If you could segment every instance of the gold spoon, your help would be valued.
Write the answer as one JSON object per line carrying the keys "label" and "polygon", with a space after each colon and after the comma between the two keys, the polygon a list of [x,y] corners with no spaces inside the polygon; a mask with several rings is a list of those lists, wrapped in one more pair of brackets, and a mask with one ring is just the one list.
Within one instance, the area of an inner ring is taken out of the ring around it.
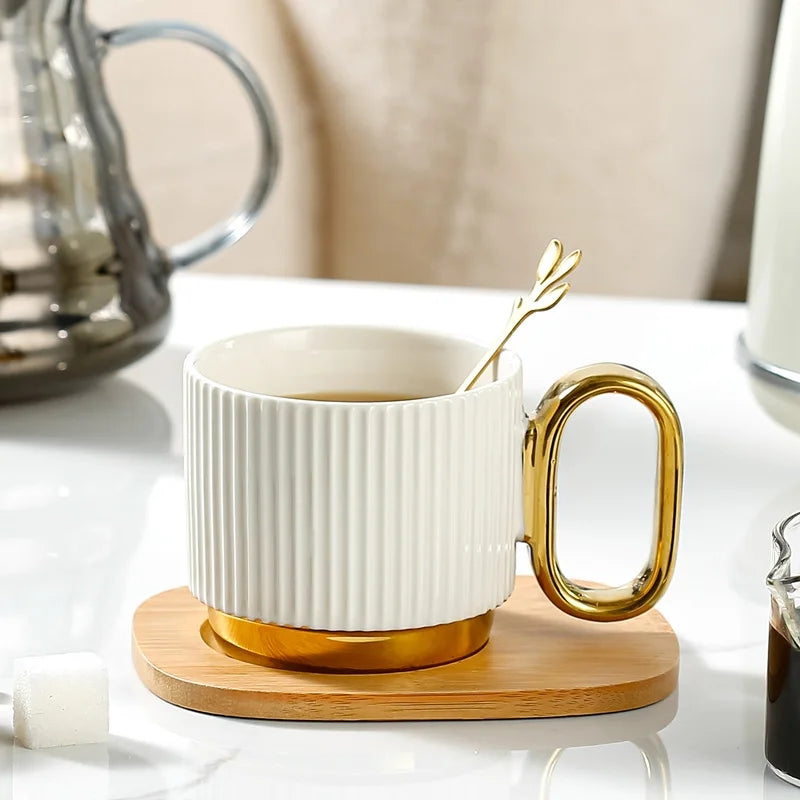
{"label": "gold spoon", "polygon": [[550,241],[541,258],[537,270],[536,280],[528,297],[518,297],[513,306],[511,313],[502,332],[454,393],[461,393],[470,389],[495,358],[522,322],[533,313],[550,309],[560,302],[570,287],[569,283],[562,280],[574,270],[580,262],[582,254],[580,250],[576,250],[562,258],[563,249],[560,241],[555,239]]}

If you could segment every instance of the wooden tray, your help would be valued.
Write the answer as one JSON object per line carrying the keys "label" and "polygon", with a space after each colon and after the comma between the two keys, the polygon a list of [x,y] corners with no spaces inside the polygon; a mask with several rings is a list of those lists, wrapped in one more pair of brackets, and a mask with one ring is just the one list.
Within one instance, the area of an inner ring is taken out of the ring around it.
{"label": "wooden tray", "polygon": [[141,604],[133,618],[133,662],[142,681],[154,694],[178,706],[219,715],[265,719],[308,720],[369,720],[500,719],[569,716],[623,711],[649,705],[667,697],[678,685],[679,647],[674,631],[656,610],[625,622],[593,623],[572,618],[555,609],[542,594],[534,578],[520,576],[511,598],[497,611],[489,644],[476,655],[450,665],[401,673],[357,675],[299,672],[269,668],[233,659],[205,643],[200,631],[206,620],[206,608],[183,587],[160,593]]}

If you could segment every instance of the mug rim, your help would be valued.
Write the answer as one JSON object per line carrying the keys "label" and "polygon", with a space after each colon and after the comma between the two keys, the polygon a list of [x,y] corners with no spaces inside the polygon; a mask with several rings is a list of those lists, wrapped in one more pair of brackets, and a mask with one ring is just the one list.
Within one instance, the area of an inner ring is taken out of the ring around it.
{"label": "mug rim", "polygon": [[[350,331],[360,333],[387,333],[422,337],[447,342],[471,345],[483,349],[489,346],[484,342],[435,330],[387,326],[326,323],[294,325],[244,331],[193,347],[185,358],[183,368],[184,376],[192,376],[208,385],[240,396],[260,398],[292,404],[318,404],[323,403],[327,406],[357,406],[362,407],[396,405],[408,405],[439,400],[453,396],[454,392],[407,399],[366,401],[322,400],[259,392],[225,383],[210,377],[198,368],[197,363],[205,351],[223,346],[238,339],[261,334],[276,334],[310,330],[321,331]],[[475,397],[512,381],[522,371],[522,358],[514,351],[503,347],[498,357],[508,361],[509,371],[502,377],[459,394]]]}

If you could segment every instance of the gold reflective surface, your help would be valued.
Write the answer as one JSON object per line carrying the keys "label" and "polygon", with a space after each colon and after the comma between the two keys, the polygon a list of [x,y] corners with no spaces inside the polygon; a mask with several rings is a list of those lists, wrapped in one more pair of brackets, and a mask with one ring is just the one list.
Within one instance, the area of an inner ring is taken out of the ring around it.
{"label": "gold reflective surface", "polygon": [[[682,487],[683,445],[681,426],[673,405],[661,387],[647,375],[635,369],[617,364],[602,363],[578,369],[566,375],[548,390],[530,422],[525,441],[523,486],[525,510],[525,541],[530,546],[534,572],[545,594],[561,610],[579,618],[600,621],[613,621],[629,618],[650,609],[666,589],[674,570],[677,546]],[[556,481],[560,443],[564,428],[571,414],[586,400],[606,393],[619,393],[637,400],[653,414],[658,432],[658,451],[655,529],[648,563],[629,584],[610,588],[595,588],[578,584],[568,579],[561,570],[556,556]]]}
{"label": "gold reflective surface", "polygon": [[202,634],[206,643],[229,656],[245,661],[281,668],[337,672],[384,672],[417,669],[449,663],[473,654],[482,648],[488,640],[493,618],[493,611],[468,619],[424,628],[390,631],[370,632],[354,631],[336,632],[287,627],[239,618],[209,607],[208,622],[214,637]]}
{"label": "gold reflective surface", "polygon": [[574,251],[563,257],[563,247],[559,240],[554,239],[550,241],[539,262],[536,279],[531,291],[527,297],[521,296],[517,298],[503,330],[455,392],[460,393],[472,388],[480,376],[496,357],[522,322],[533,313],[550,309],[559,303],[569,289],[571,284],[563,280],[579,265],[582,255],[580,250]]}

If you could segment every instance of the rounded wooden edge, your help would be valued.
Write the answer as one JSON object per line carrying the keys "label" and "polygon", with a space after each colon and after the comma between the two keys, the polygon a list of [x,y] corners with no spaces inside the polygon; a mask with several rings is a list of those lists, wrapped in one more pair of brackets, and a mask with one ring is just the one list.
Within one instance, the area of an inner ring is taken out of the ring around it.
{"label": "rounded wooden edge", "polygon": [[[135,668],[144,685],[158,697],[179,707],[226,716],[276,720],[361,721],[464,720],[563,717],[617,712],[645,707],[668,697],[677,687],[679,668],[679,644],[668,622],[656,610],[624,623],[584,623],[557,612],[547,617],[549,625],[556,619],[564,625],[625,625],[635,629],[647,619],[646,629],[630,631],[653,642],[654,657],[649,669],[636,677],[584,687],[535,686],[535,680],[525,681],[531,667],[497,652],[488,668],[482,656],[500,635],[511,641],[514,633],[500,624],[510,602],[496,611],[495,633],[486,649],[475,656],[448,665],[409,672],[365,675],[299,672],[269,668],[232,659],[209,647],[201,638],[200,627],[207,618],[207,608],[191,596],[186,586],[159,593],[140,604],[133,616],[132,653]],[[540,593],[537,585],[531,577],[518,577],[513,598]],[[496,689],[489,684],[499,676],[516,681],[515,687]],[[571,644],[580,652],[581,632],[576,633]],[[619,663],[630,671],[630,661],[620,652]]]}

